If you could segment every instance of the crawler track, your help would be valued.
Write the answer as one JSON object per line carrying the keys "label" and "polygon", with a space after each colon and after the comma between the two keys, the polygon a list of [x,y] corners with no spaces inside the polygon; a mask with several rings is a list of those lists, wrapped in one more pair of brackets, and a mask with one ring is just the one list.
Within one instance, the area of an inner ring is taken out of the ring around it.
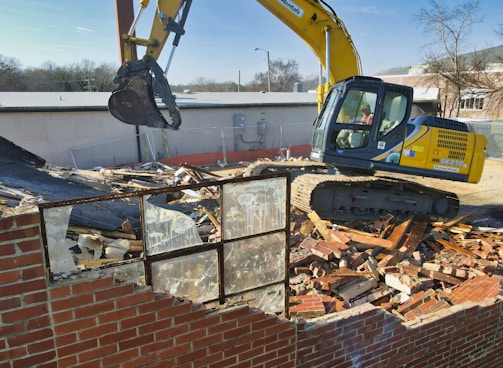
{"label": "crawler track", "polygon": [[445,219],[456,216],[459,208],[459,201],[456,194],[427,187],[408,181],[384,177],[372,176],[324,175],[316,174],[305,174],[297,177],[293,182],[291,188],[291,204],[296,207],[306,212],[314,210],[323,218],[333,219],[350,218],[375,219],[377,215],[389,213],[399,216],[407,216],[413,214],[426,214]]}
{"label": "crawler track", "polygon": [[413,214],[428,214],[443,220],[457,216],[459,206],[459,200],[456,194],[424,186],[410,181],[381,176],[354,174],[342,174],[330,175],[327,167],[321,163],[309,161],[298,160],[281,162],[267,161],[259,161],[249,166],[245,171],[244,176],[253,176],[273,172],[287,171],[292,174],[291,197],[291,205],[305,212],[315,210],[322,218],[331,219],[374,219],[378,216],[390,213],[402,218]]}

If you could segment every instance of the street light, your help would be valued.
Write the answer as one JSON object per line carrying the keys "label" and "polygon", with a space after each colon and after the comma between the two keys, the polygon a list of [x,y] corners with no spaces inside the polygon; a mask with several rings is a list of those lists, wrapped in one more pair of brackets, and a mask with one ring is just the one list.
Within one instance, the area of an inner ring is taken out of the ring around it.
{"label": "street light", "polygon": [[268,76],[268,92],[271,92],[271,75],[270,62],[269,51],[266,50],[261,48],[256,48],[253,50],[257,51],[260,50],[265,52],[267,55]]}

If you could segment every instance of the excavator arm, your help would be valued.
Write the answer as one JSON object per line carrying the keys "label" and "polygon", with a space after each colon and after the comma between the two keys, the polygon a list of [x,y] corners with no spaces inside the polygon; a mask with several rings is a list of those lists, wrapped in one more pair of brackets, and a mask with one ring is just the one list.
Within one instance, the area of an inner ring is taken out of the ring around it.
{"label": "excavator arm", "polygon": [[[180,113],[164,73],[156,62],[170,34],[175,32],[174,47],[178,45],[192,0],[157,0],[157,7],[149,39],[142,39],[135,36],[135,27],[142,10],[148,6],[148,0],[140,0],[140,11],[128,34],[121,35],[121,47],[123,58],[123,64],[119,70],[115,82],[120,85],[113,92],[109,100],[109,109],[114,116],[125,123],[152,127],[178,129],[181,123]],[[326,73],[325,84],[318,87],[318,106],[321,107],[330,86],[339,81],[361,73],[361,66],[358,53],[344,24],[329,5],[323,0],[256,0],[305,41],[319,60]],[[155,102],[155,95],[160,97],[169,111],[172,122],[167,122]],[[124,28],[124,22],[121,16],[121,11],[130,0],[116,0],[119,29]],[[140,60],[136,60],[136,46],[147,46],[145,56]]]}
{"label": "excavator arm", "polygon": [[[160,54],[170,34],[175,33],[173,47],[177,46],[180,38],[184,33],[184,26],[192,0],[180,0],[158,1],[149,39],[136,38],[135,34],[136,26],[143,11],[148,6],[149,0],[141,0],[139,13],[132,23],[130,30],[127,34],[121,34],[121,47],[122,64],[114,81],[118,86],[112,93],[108,102],[109,109],[113,116],[126,123],[136,125],[144,125],[156,128],[178,129],[181,123],[181,116],[174,97],[164,72],[157,62]],[[117,15],[119,32],[125,27],[124,23],[130,23],[126,18],[129,10],[125,0],[116,0]],[[155,96],[159,96],[168,109],[171,121],[169,123],[160,111],[155,100]],[[141,60],[136,60],[137,46],[146,46],[146,52]]]}
{"label": "excavator arm", "polygon": [[292,30],[308,45],[316,56],[326,72],[326,85],[318,87],[318,102],[319,108],[324,100],[330,86],[344,79],[361,74],[361,64],[359,56],[350,35],[341,19],[337,17],[335,11],[323,0],[256,0]]}

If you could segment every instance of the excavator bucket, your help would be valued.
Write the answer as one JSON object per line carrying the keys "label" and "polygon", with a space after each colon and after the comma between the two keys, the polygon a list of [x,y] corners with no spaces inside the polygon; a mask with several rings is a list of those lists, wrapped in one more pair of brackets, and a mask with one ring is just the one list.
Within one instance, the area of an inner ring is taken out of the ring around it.
{"label": "excavator bucket", "polygon": [[[125,63],[119,70],[115,82],[119,83],[119,87],[113,91],[109,99],[108,104],[109,110],[114,117],[125,123],[135,125],[144,125],[149,127],[158,128],[178,129],[181,123],[181,116],[170,88],[162,70],[152,58],[145,57],[143,60]],[[166,106],[169,112],[171,122],[165,119],[158,106],[155,100],[155,95],[159,96]],[[151,75],[154,74],[155,78]]]}

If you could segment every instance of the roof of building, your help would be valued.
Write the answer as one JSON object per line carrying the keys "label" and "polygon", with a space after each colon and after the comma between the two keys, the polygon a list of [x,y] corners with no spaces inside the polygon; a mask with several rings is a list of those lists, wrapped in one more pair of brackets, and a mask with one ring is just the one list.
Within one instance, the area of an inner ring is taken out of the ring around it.
{"label": "roof of building", "polygon": [[[107,109],[110,92],[0,92],[0,111],[21,111],[60,110],[100,110]],[[176,93],[177,104],[180,108],[217,107],[252,105],[273,105],[307,104],[317,105],[317,97],[315,93],[297,92],[274,92],[270,93],[250,92],[199,92],[197,93]]]}

